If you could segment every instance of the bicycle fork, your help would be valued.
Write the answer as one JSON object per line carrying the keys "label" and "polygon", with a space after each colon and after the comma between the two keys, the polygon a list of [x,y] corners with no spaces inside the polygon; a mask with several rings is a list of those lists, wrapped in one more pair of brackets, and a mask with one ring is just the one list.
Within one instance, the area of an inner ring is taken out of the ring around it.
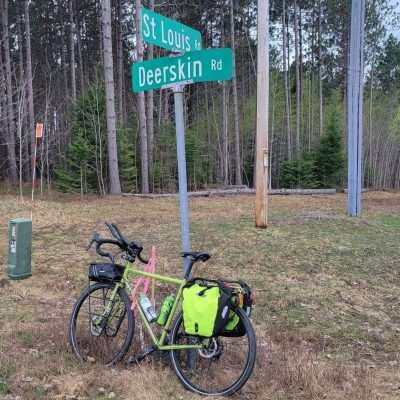
{"label": "bicycle fork", "polygon": [[101,336],[104,331],[106,335],[110,337],[115,337],[118,332],[123,321],[125,317],[126,313],[125,307],[123,307],[123,311],[120,315],[117,323],[115,327],[108,326],[108,322],[113,320],[117,315],[118,311],[122,310],[117,306],[122,303],[117,298],[117,293],[121,285],[117,284],[113,289],[110,297],[108,301],[103,293],[103,302],[105,307],[101,315],[96,315],[92,317],[90,323],[91,333],[95,336]]}

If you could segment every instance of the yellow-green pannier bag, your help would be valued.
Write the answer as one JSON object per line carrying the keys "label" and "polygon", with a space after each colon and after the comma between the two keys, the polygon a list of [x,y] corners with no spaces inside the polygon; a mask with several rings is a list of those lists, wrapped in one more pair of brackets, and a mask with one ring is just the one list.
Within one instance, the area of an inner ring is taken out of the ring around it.
{"label": "yellow-green pannier bag", "polygon": [[184,329],[186,334],[205,337],[209,337],[218,336],[224,329],[229,320],[229,316],[232,305],[231,302],[231,294],[229,290],[215,281],[207,281],[196,279],[192,279],[183,290],[183,301],[182,305]]}

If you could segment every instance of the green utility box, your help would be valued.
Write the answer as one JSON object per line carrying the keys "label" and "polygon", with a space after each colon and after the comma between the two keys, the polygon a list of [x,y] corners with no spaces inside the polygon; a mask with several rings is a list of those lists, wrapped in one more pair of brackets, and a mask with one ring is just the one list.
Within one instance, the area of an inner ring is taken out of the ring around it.
{"label": "green utility box", "polygon": [[7,272],[10,279],[17,280],[28,278],[32,275],[31,266],[32,235],[32,221],[28,219],[19,218],[9,221],[9,238],[8,261],[8,267]]}

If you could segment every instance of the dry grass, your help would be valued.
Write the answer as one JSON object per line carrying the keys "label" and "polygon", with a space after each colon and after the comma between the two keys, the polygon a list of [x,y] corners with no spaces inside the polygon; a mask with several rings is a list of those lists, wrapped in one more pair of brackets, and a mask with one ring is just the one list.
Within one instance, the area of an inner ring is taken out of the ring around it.
{"label": "dry grass", "polygon": [[[400,395],[399,379],[400,351],[400,216],[400,193],[367,193],[364,197],[364,217],[358,220],[345,217],[345,195],[306,197],[276,196],[271,199],[271,227],[264,231],[253,229],[253,196],[206,199],[191,199],[192,248],[211,252],[214,256],[206,265],[198,266],[197,275],[241,277],[255,287],[258,302],[254,317],[259,343],[257,367],[251,380],[235,399],[398,399]],[[0,277],[0,398],[28,400],[53,399],[106,399],[111,391],[119,399],[190,399],[196,397],[183,389],[170,369],[155,359],[133,368],[125,368],[123,364],[114,369],[106,369],[93,365],[80,366],[69,350],[66,334],[68,318],[74,301],[86,283],[87,264],[94,256],[83,251],[94,228],[106,233],[101,221],[115,221],[130,238],[139,239],[147,248],[154,244],[158,250],[158,271],[180,275],[178,203],[173,199],[152,200],[90,197],[82,201],[76,197],[56,195],[36,202],[34,209],[33,278],[18,282],[9,282],[4,274]],[[2,267],[6,265],[7,221],[15,217],[30,216],[30,203],[23,204],[10,195],[0,197],[0,234]]]}

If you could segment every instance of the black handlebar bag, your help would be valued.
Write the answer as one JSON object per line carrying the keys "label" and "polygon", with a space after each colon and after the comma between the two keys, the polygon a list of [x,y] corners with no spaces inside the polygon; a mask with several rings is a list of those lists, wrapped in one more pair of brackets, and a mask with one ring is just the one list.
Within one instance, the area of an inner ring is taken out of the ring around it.
{"label": "black handlebar bag", "polygon": [[101,282],[120,282],[122,278],[124,271],[124,267],[120,265],[116,264],[108,263],[93,263],[89,266],[88,277],[90,281]]}

